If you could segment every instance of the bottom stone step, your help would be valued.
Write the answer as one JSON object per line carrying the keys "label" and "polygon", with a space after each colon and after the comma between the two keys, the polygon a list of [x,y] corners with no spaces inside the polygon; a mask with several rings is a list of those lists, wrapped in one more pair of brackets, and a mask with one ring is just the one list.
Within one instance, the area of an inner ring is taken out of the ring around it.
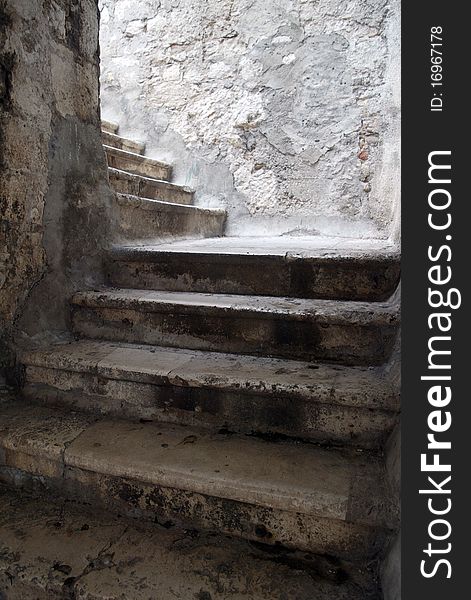
{"label": "bottom stone step", "polygon": [[32,406],[19,402],[4,408],[0,420],[0,479],[6,484],[45,487],[72,499],[85,501],[121,514],[164,523],[170,521],[188,527],[226,533],[242,538],[355,561],[362,558],[375,556],[385,543],[385,537],[396,524],[396,517],[386,498],[383,466],[373,455],[322,449],[313,445],[281,442],[274,443],[243,436],[210,433],[201,429],[170,425],[98,419],[83,414]]}
{"label": "bottom stone step", "polygon": [[87,600],[123,599],[130,600],[242,600],[272,600],[282,598],[286,600],[374,600],[379,597],[374,572],[319,556],[294,553],[281,548],[270,552],[262,546],[220,535],[183,530],[176,527],[155,525],[151,526],[97,512],[71,502],[55,502],[43,494],[37,497],[0,487],[0,596],[6,600],[61,600],[68,598]]}

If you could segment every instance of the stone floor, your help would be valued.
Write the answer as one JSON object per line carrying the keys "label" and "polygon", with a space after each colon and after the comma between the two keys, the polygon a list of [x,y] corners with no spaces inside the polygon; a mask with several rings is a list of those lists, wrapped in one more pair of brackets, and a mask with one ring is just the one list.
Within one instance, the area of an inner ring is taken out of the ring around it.
{"label": "stone floor", "polygon": [[63,599],[110,600],[229,600],[376,600],[373,574],[355,569],[332,559],[299,553],[234,539],[220,535],[155,525],[149,527],[137,522],[115,517],[65,501],[51,502],[49,498],[28,496],[24,491],[19,495],[0,486],[0,599],[5,600],[48,600]]}

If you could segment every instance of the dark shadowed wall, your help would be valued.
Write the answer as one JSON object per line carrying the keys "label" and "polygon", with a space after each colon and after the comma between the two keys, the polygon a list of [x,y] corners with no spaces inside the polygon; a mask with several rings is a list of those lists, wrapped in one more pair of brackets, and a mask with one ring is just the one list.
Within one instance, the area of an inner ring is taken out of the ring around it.
{"label": "dark shadowed wall", "polygon": [[96,0],[0,0],[0,290],[1,364],[3,369],[14,360],[14,342],[36,339],[48,332],[53,335],[66,329],[67,323],[67,300],[74,288],[92,286],[101,280],[102,249],[108,243],[110,232],[110,210],[113,198],[108,186],[105,161],[101,144],[99,126],[99,57],[98,44],[99,16]]}

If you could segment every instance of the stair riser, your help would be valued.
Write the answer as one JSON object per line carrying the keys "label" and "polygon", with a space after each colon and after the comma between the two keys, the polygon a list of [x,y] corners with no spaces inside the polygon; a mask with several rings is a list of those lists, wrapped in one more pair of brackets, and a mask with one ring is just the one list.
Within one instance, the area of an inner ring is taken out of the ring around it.
{"label": "stair riser", "polygon": [[22,394],[32,401],[58,406],[65,406],[78,410],[136,420],[142,419],[190,425],[200,425],[216,430],[224,429],[242,433],[277,434],[319,442],[342,444],[374,449],[382,444],[396,423],[397,417],[392,412],[362,408],[318,403],[313,399],[299,398],[287,395],[255,394],[213,389],[176,386],[164,382],[154,383],[108,379],[92,373],[76,372],[29,366],[26,372],[26,383]]}
{"label": "stair riser", "polygon": [[393,325],[377,324],[318,324],[313,316],[302,320],[292,320],[279,315],[264,315],[244,316],[243,312],[229,315],[223,310],[204,315],[201,311],[178,313],[178,306],[171,312],[168,307],[163,312],[145,312],[135,309],[95,308],[73,305],[72,310],[73,331],[85,337],[139,343],[243,354],[263,355],[312,361],[323,360],[349,365],[375,365],[384,363],[391,351],[396,330]]}
{"label": "stair riser", "polygon": [[[36,458],[7,450],[5,457],[5,465],[0,468],[0,481],[8,485],[44,490],[44,487],[58,495],[108,510],[117,514],[164,524],[180,526],[189,529],[200,529],[220,532],[245,539],[271,544],[280,544],[300,550],[333,556],[354,561],[374,556],[384,544],[387,533],[374,527],[353,523],[249,504],[177,489],[139,482],[130,478],[104,475],[74,467],[63,468],[62,464],[36,465]],[[50,472],[43,476],[45,465]]]}
{"label": "stair riser", "polygon": [[111,172],[109,174],[111,188],[118,193],[129,194],[146,198],[154,199],[178,204],[191,205],[193,201],[193,194],[187,191],[172,187],[163,185],[146,180],[121,177]]}
{"label": "stair riser", "polygon": [[139,159],[126,156],[118,156],[111,151],[105,149],[108,165],[110,167],[126,171],[135,174],[167,181],[171,179],[171,168],[150,163],[145,158]]}
{"label": "stair riser", "polygon": [[145,145],[139,142],[135,142],[131,140],[117,136],[107,132],[103,131],[102,134],[102,139],[104,144],[113,147],[117,149],[126,151],[131,152],[142,155],[145,150]]}
{"label": "stair riser", "polygon": [[101,130],[106,133],[115,134],[117,134],[119,127],[117,124],[109,122],[110,121],[101,121]]}
{"label": "stair riser", "polygon": [[218,237],[222,235],[224,230],[225,216],[216,214],[194,212],[190,215],[179,212],[148,210],[118,203],[117,208],[121,234],[124,238],[130,240],[152,238],[160,236],[188,236],[192,238]]}
{"label": "stair riser", "polygon": [[325,261],[302,259],[287,261],[282,257],[229,257],[214,256],[208,259],[206,255],[194,255],[159,253],[154,260],[130,260],[125,257],[118,257],[109,264],[110,281],[117,287],[139,288],[172,291],[187,291],[211,293],[245,294],[341,300],[381,301],[390,297],[397,286],[400,268],[394,263],[359,263],[335,261]]}

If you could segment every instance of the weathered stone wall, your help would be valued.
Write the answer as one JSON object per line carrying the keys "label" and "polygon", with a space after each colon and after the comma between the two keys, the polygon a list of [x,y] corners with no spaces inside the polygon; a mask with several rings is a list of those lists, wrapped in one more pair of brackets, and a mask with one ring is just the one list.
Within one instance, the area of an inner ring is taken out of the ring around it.
{"label": "weathered stone wall", "polygon": [[65,330],[67,325],[67,300],[72,290],[82,285],[91,285],[101,277],[101,249],[108,239],[109,209],[113,200],[108,185],[99,129],[98,40],[98,12],[96,0],[0,0],[0,153],[1,167],[0,190],[0,326],[2,333],[0,355],[2,365],[11,363],[12,340],[42,336],[47,329],[52,332]]}
{"label": "weathered stone wall", "polygon": [[196,187],[200,204],[226,206],[229,210],[229,233],[273,233],[299,229],[359,235],[389,235],[398,201],[399,105],[399,0],[139,0],[101,0],[102,103],[104,116],[123,125],[121,130],[145,140],[152,155],[176,163],[176,180]]}

